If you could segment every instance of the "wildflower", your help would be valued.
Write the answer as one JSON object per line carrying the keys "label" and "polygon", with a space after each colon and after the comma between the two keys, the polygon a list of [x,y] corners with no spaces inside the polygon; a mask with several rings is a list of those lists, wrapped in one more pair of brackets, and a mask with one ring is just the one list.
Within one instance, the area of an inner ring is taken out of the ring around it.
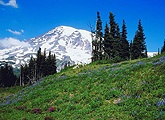
{"label": "wildflower", "polygon": [[32,113],[39,114],[37,113],[41,114],[41,109],[39,108],[34,108],[32,111],[34,112]]}
{"label": "wildflower", "polygon": [[142,65],[146,65],[146,64],[140,61],[139,64]]}
{"label": "wildflower", "polygon": [[26,111],[26,112],[30,112],[32,110],[29,109],[27,110]]}
{"label": "wildflower", "polygon": [[147,107],[152,105],[153,104],[148,104]]}
{"label": "wildflower", "polygon": [[50,106],[49,111],[53,112],[55,110],[53,109],[55,108],[51,107]]}
{"label": "wildflower", "polygon": [[137,110],[135,110],[134,113],[135,115],[137,112]]}
{"label": "wildflower", "polygon": [[126,98],[128,99],[132,96],[131,95]]}
{"label": "wildflower", "polygon": [[162,99],[162,100],[158,102],[156,100],[156,105],[159,107],[164,106],[165,102],[165,99]]}

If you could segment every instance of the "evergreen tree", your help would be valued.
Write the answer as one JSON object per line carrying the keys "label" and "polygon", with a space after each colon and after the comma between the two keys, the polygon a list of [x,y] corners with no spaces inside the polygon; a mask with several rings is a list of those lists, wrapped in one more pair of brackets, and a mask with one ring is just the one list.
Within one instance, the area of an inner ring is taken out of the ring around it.
{"label": "evergreen tree", "polygon": [[36,62],[34,58],[33,57],[32,55],[29,62],[29,79],[32,84],[36,79]]}
{"label": "evergreen tree", "polygon": [[42,55],[41,50],[41,49],[40,47],[37,53],[37,57],[36,62],[37,68],[36,73],[37,71],[37,80],[38,80],[43,77],[45,76],[44,73],[44,69],[43,71],[45,64],[46,57],[46,53],[44,53],[45,55]]}
{"label": "evergreen tree", "polygon": [[110,27],[110,33],[114,39],[116,35],[116,23],[114,17],[115,17],[111,11],[110,13],[110,17],[109,15],[110,23],[109,21]]}
{"label": "evergreen tree", "polygon": [[162,54],[165,50],[165,41],[164,39],[164,44],[161,50],[161,52]]}
{"label": "evergreen tree", "polygon": [[95,39],[95,30],[94,32],[93,28],[89,22],[89,26],[91,30],[91,34],[92,42],[92,53],[91,62],[93,62],[97,60],[96,57],[97,56],[96,53],[96,44],[97,46],[96,42],[97,43]]}
{"label": "evergreen tree", "polygon": [[97,16],[96,27],[96,38],[97,44],[98,50],[97,48],[98,52],[98,59],[96,60],[102,60],[103,58],[103,42],[102,37],[103,39],[102,26],[102,22],[100,17],[99,12],[97,12]]}
{"label": "evergreen tree", "polygon": [[148,54],[147,48],[145,51],[145,56],[143,57],[148,58],[147,52]]}
{"label": "evergreen tree", "polygon": [[24,69],[24,84],[29,84],[30,80],[30,76],[29,78],[30,74],[30,70],[28,64],[25,64]]}
{"label": "evergreen tree", "polygon": [[13,67],[12,66],[8,66],[8,70],[7,68],[8,73],[8,77],[6,79],[6,86],[11,87],[9,86],[14,86],[16,82],[17,78],[15,74],[14,76]]}
{"label": "evergreen tree", "polygon": [[23,65],[25,66],[21,65],[20,80],[20,86],[24,86],[26,84],[34,83],[37,79],[37,74],[36,76],[37,72],[36,74],[37,68],[37,67],[35,59],[31,56],[29,63],[30,64],[27,64]]}
{"label": "evergreen tree", "polygon": [[46,70],[45,74],[46,76],[50,74],[51,68],[51,60],[52,58],[51,51],[49,51],[49,54],[46,60]]}
{"label": "evergreen tree", "polygon": [[105,27],[104,34],[104,39],[103,44],[104,48],[103,46],[104,50],[104,55],[105,59],[109,59],[109,56],[111,55],[107,54],[111,52],[109,52],[110,50],[110,46],[108,41],[109,37],[109,30],[107,22]]}
{"label": "evergreen tree", "polygon": [[116,24],[116,34],[115,38],[113,38],[114,41],[112,43],[113,49],[112,53],[113,51],[113,57],[116,59],[120,59],[121,55],[121,51],[122,53],[121,48],[122,46],[120,38],[120,31],[119,26],[120,25]]}
{"label": "evergreen tree", "polygon": [[3,88],[4,84],[4,74],[3,76],[4,71],[4,67],[2,66],[1,65],[0,72],[0,86],[2,86]]}
{"label": "evergreen tree", "polygon": [[38,81],[41,77],[41,58],[42,60],[41,53],[41,48],[39,48],[39,50],[37,52],[37,58],[36,62],[37,68],[36,69],[37,79]]}
{"label": "evergreen tree", "polygon": [[132,59],[136,59],[139,58],[140,53],[141,55],[140,44],[141,46],[139,39],[138,41],[137,35],[138,31],[137,30],[135,36],[133,40],[132,51]]}
{"label": "evergreen tree", "polygon": [[114,58],[115,56],[118,57],[120,53],[119,49],[121,48],[119,48],[120,44],[119,46],[120,41],[119,43],[120,39],[119,27],[116,23],[115,20],[114,16],[115,17],[111,11],[110,13],[110,17],[109,15],[110,23],[109,21],[110,27],[109,31],[110,33],[110,42],[112,46],[111,54],[110,59]]}
{"label": "evergreen tree", "polygon": [[14,75],[12,66],[9,66],[8,63],[6,63],[4,68],[2,65],[0,72],[1,75],[0,76],[1,76],[0,81],[0,86],[9,87],[14,86],[17,80],[17,77]]}
{"label": "evergreen tree", "polygon": [[46,70],[47,70],[46,75],[52,75],[58,72],[55,70],[57,69],[56,64],[56,59],[55,54],[53,55],[52,56],[51,51],[49,51],[49,55],[46,61],[47,65]]}
{"label": "evergreen tree", "polygon": [[25,81],[26,78],[25,75],[26,77],[25,68],[22,64],[21,66],[21,70],[20,77],[20,86],[24,86],[25,84],[26,79]]}
{"label": "evergreen tree", "polygon": [[145,43],[145,39],[147,39],[143,36],[145,36],[143,30],[144,32],[142,25],[141,24],[141,20],[139,20],[138,30],[137,31],[134,38],[133,43],[133,59],[141,58],[146,57],[145,53],[145,49],[147,51]]}
{"label": "evergreen tree", "polygon": [[20,85],[22,85],[36,82],[38,80],[48,75],[52,75],[58,72],[55,70],[57,69],[56,64],[56,59],[55,55],[56,54],[52,55],[50,50],[49,52],[49,56],[47,58],[46,56],[46,49],[44,50],[44,54],[41,53],[41,49],[40,47],[37,53],[37,58],[35,59],[31,56],[29,63],[30,64],[25,64],[25,66],[21,65],[20,81]]}
{"label": "evergreen tree", "polygon": [[116,34],[116,38],[120,39],[120,31],[118,23],[117,25]]}
{"label": "evergreen tree", "polygon": [[94,33],[95,35],[95,37],[92,37],[92,62],[99,60],[102,60],[103,58],[103,43],[102,36],[103,38],[102,27],[102,22],[99,14],[101,13],[97,12],[97,18],[96,25],[96,29]]}
{"label": "evergreen tree", "polygon": [[133,53],[133,44],[131,39],[130,48],[130,60],[134,59],[133,58],[133,55],[132,57]]}
{"label": "evergreen tree", "polygon": [[125,22],[123,19],[122,33],[121,36],[121,43],[122,45],[121,52],[122,50],[121,54],[121,58],[125,59],[123,60],[128,60],[129,56],[130,58],[129,49],[129,43],[127,39],[127,32]]}
{"label": "evergreen tree", "polygon": [[112,38],[112,37],[109,32],[108,24],[106,23],[105,29],[104,32],[104,43],[103,41],[104,47],[104,52],[105,56],[104,54],[106,60],[107,59],[111,59],[112,57],[112,48],[113,50],[112,44],[112,40],[111,42]]}
{"label": "evergreen tree", "polygon": [[46,48],[44,51],[44,53],[45,54],[41,55],[41,72],[43,76],[46,76]]}
{"label": "evergreen tree", "polygon": [[24,87],[24,78],[25,74],[23,65],[21,65],[21,67],[20,72],[21,70],[20,75],[20,86],[22,86],[23,85]]}
{"label": "evergreen tree", "polygon": [[139,20],[138,31],[139,31],[137,35],[138,39],[140,40],[141,44],[140,51],[141,49],[141,55],[139,56],[143,57],[146,57],[144,53],[142,52],[147,51],[146,46],[145,40],[146,38],[145,37],[143,28],[141,23],[141,19]]}
{"label": "evergreen tree", "polygon": [[51,75],[55,74],[56,73],[57,73],[56,60],[56,56],[54,55],[56,54],[52,55],[52,70]]}
{"label": "evergreen tree", "polygon": [[92,40],[92,62],[94,62],[98,60],[98,45],[96,40]]}

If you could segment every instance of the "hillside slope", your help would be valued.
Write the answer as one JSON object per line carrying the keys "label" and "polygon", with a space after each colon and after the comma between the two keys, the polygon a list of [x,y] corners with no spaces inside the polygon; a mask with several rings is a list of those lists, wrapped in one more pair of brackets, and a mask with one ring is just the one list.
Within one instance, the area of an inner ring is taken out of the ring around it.
{"label": "hillside slope", "polygon": [[0,94],[1,99],[0,108],[0,119],[6,119],[10,120],[15,119],[19,120],[24,119],[28,120],[32,119],[61,119],[65,120],[70,119],[124,119],[122,120],[131,119],[164,119],[165,117],[165,54],[159,55],[152,58],[131,61],[127,61],[116,64],[90,64],[73,70],[72,67],[62,71],[55,75],[49,76],[45,78],[37,83],[27,87],[14,94],[7,95],[3,93]]}

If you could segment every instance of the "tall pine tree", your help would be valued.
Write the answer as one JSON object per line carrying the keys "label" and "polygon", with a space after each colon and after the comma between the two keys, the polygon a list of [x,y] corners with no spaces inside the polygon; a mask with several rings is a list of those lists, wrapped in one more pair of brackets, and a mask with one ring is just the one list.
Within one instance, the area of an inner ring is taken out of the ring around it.
{"label": "tall pine tree", "polygon": [[52,56],[51,51],[49,51],[49,54],[47,59],[46,60],[46,75],[52,75],[58,72],[57,71],[56,68],[57,70],[56,63],[56,59],[55,54],[53,55]]}
{"label": "tall pine tree", "polygon": [[92,62],[99,60],[102,60],[103,58],[103,43],[102,36],[103,38],[102,27],[102,22],[100,17],[100,13],[98,11],[97,13],[96,28],[95,32],[93,33],[95,33],[95,37],[92,41]]}
{"label": "tall pine tree", "polygon": [[123,23],[121,37],[121,46],[122,44],[121,52],[122,50],[121,54],[121,58],[125,60],[128,60],[130,56],[129,51],[129,43],[127,39],[127,32],[125,22],[123,19]]}
{"label": "tall pine tree", "polygon": [[115,38],[112,39],[115,41],[112,42],[113,50],[113,55],[116,60],[118,59],[119,60],[121,56],[120,57],[121,51],[121,49],[122,45],[121,47],[120,33],[119,25],[117,23],[116,25],[116,34]]}
{"label": "tall pine tree", "polygon": [[112,40],[111,42],[112,38],[112,37],[109,32],[108,24],[106,23],[105,29],[104,32],[104,39],[103,43],[104,49],[104,53],[105,59],[110,59],[112,55],[112,48],[113,50],[112,45]]}
{"label": "tall pine tree", "polygon": [[132,54],[133,56],[133,44],[131,39],[130,48],[130,60],[132,60],[133,59]]}
{"label": "tall pine tree", "polygon": [[132,59],[136,59],[139,58],[139,57],[141,53],[140,46],[141,46],[140,42],[137,37],[138,30],[137,32],[136,30],[135,36],[133,40],[132,49],[132,56],[131,54],[132,58]]}
{"label": "tall pine tree", "polygon": [[36,79],[36,62],[34,58],[33,57],[32,55],[29,62],[29,76],[28,76],[31,83],[34,83]]}
{"label": "tall pine tree", "polygon": [[146,57],[145,53],[143,52],[147,51],[146,46],[146,42],[145,41],[146,37],[145,37],[143,28],[141,23],[141,19],[139,20],[138,31],[137,38],[140,40],[141,44],[140,51],[141,49],[141,55],[139,56],[144,57]]}
{"label": "tall pine tree", "polygon": [[41,72],[43,77],[46,76],[46,72],[45,74],[46,70],[46,47],[44,50],[44,54],[41,55]]}
{"label": "tall pine tree", "polygon": [[41,71],[41,67],[42,57],[41,52],[41,48],[39,48],[39,50],[37,52],[37,58],[36,62],[37,66],[36,71],[37,76],[37,80],[39,80],[42,76]]}
{"label": "tall pine tree", "polygon": [[110,34],[110,40],[109,40],[112,46],[111,51],[110,55],[111,53],[110,59],[115,58],[113,57],[118,56],[119,52],[118,49],[119,43],[119,39],[118,38],[120,35],[116,32],[119,32],[119,25],[117,29],[117,25],[115,21],[115,20],[114,16],[115,17],[111,11],[109,17],[110,21],[109,22],[110,26],[109,30]]}
{"label": "tall pine tree", "polygon": [[141,22],[141,20],[139,20],[138,29],[136,33],[133,41],[133,45],[132,50],[133,48],[133,56],[132,54],[133,58],[133,59],[142,58],[146,57],[145,52],[146,50],[147,52],[145,40],[146,39],[143,30],[144,32]]}
{"label": "tall pine tree", "polygon": [[9,87],[14,86],[17,80],[17,78],[15,74],[14,76],[13,67],[8,65],[8,63],[6,63],[4,67],[2,65],[0,69],[1,69],[0,72],[0,86],[5,87]]}
{"label": "tall pine tree", "polygon": [[103,42],[102,37],[103,39],[102,27],[102,23],[101,18],[99,14],[101,13],[97,12],[97,16],[96,27],[96,39],[98,47],[98,60],[102,60],[103,58]]}
{"label": "tall pine tree", "polygon": [[110,34],[111,34],[114,39],[116,35],[116,25],[115,18],[113,17],[115,17],[111,11],[110,13],[110,17],[109,15],[110,23],[109,21],[110,27]]}

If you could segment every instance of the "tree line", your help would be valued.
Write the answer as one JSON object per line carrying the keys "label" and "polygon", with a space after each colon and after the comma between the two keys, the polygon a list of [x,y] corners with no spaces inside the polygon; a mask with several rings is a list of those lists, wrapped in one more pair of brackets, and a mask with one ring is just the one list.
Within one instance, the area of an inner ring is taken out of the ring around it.
{"label": "tree line", "polygon": [[116,62],[132,59],[143,58],[147,57],[147,50],[145,40],[146,39],[144,33],[143,26],[142,28],[141,20],[139,20],[138,29],[133,40],[133,42],[129,43],[127,39],[127,29],[126,24],[124,19],[123,22],[121,33],[118,23],[117,24],[115,20],[115,17],[112,12],[110,12],[109,19],[109,23],[110,24],[106,23],[104,31],[104,35],[102,31],[103,30],[101,18],[99,12],[97,12],[96,28],[95,32],[94,30],[91,30],[93,34],[92,35],[92,62],[94,62],[100,60],[113,60]]}
{"label": "tree line", "polygon": [[26,84],[32,84],[44,77],[49,75],[53,75],[53,74],[57,73],[56,61],[56,57],[55,54],[51,54],[51,51],[49,51],[49,55],[47,57],[46,54],[46,50],[45,48],[44,53],[41,52],[41,48],[39,48],[39,50],[37,52],[36,58],[33,58],[33,56],[31,56],[29,63],[25,64],[26,65],[21,65],[20,70],[20,75],[17,79],[17,77],[13,72],[13,67],[8,65],[8,63],[5,64],[5,66],[1,66],[0,71],[0,87],[10,87],[16,85],[24,86]]}
{"label": "tree line", "polygon": [[51,51],[49,51],[49,54],[47,58],[46,55],[46,50],[45,48],[44,53],[41,52],[41,48],[40,47],[38,51],[37,52],[37,56],[36,54],[37,58],[36,59],[31,56],[29,63],[30,64],[21,65],[20,81],[20,85],[28,84],[32,84],[37,81],[46,76],[55,74],[56,73],[57,73],[56,61],[56,57],[55,54],[51,54]]}
{"label": "tree line", "polygon": [[13,71],[13,67],[8,65],[8,63],[7,63],[3,66],[1,66],[0,71],[0,87],[10,87],[16,85],[17,80],[17,76],[15,75],[14,75]]}

